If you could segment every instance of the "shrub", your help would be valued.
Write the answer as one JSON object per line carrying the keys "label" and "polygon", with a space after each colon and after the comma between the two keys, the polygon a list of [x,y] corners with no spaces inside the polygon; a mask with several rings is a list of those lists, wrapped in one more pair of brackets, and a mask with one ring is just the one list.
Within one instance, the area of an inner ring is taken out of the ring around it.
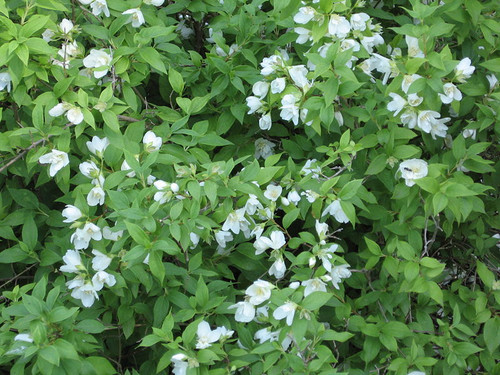
{"label": "shrub", "polygon": [[0,3],[1,174],[0,259],[1,290],[0,368],[12,373],[151,374],[401,374],[500,374],[498,246],[500,224],[498,213],[500,91],[496,75],[500,72],[498,2],[494,0],[390,1],[207,0],[203,1],[35,0],[22,3],[12,0]]}

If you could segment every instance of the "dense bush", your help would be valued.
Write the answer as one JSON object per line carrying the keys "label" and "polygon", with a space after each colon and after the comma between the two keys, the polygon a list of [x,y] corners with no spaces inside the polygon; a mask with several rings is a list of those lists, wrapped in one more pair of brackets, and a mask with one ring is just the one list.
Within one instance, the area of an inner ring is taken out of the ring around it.
{"label": "dense bush", "polygon": [[498,280],[500,91],[499,4],[498,0],[390,1],[310,0],[219,0],[106,0],[1,0],[0,5],[1,172],[0,251],[0,368],[13,374],[153,374],[157,373],[192,374],[500,374],[500,284]]}

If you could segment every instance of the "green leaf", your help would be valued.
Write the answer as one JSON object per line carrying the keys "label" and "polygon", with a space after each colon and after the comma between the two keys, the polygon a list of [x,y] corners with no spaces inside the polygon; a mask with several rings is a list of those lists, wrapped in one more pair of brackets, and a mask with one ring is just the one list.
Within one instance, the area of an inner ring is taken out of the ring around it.
{"label": "green leaf", "polygon": [[494,58],[480,64],[482,66],[488,70],[494,72],[500,72],[500,58]]}
{"label": "green leaf", "polygon": [[355,196],[363,182],[362,178],[357,180],[353,180],[348,182],[341,190],[338,195],[342,203],[342,200],[349,200]]}
{"label": "green leaf", "polygon": [[91,333],[95,334],[103,332],[105,330],[105,326],[100,322],[96,320],[92,319],[87,319],[81,321],[76,324],[75,328],[79,330],[87,333]]}
{"label": "green leaf", "polygon": [[170,67],[168,74],[168,78],[169,82],[172,87],[172,89],[180,95],[182,95],[182,94],[184,87],[184,81],[182,75],[174,69]]}
{"label": "green leaf", "polygon": [[483,349],[474,344],[466,342],[461,342],[453,344],[453,352],[465,359],[466,358],[475,353],[482,351]]}
{"label": "green leaf", "polygon": [[60,356],[58,350],[53,346],[48,346],[39,351],[38,355],[48,362],[56,366],[59,366],[60,360]]}
{"label": "green leaf", "polygon": [[493,354],[500,344],[500,339],[499,341],[500,333],[500,318],[495,317],[488,320],[485,324],[483,329],[484,341],[489,352]]}
{"label": "green leaf", "polygon": [[120,127],[118,119],[116,114],[113,112],[109,110],[105,110],[102,114],[103,119],[106,125],[113,131],[117,133],[121,132],[120,131]]}
{"label": "green leaf", "polygon": [[136,242],[140,245],[144,246],[145,248],[149,248],[151,247],[151,243],[149,238],[144,231],[138,225],[125,221],[125,224],[130,235],[133,239]]}
{"label": "green leaf", "polygon": [[151,251],[149,255],[150,255],[149,260],[149,265],[151,272],[160,282],[160,284],[162,284],[165,277],[165,268],[162,261],[162,252],[160,251]]}
{"label": "green leaf", "polygon": [[383,154],[379,154],[371,161],[365,173],[367,175],[374,175],[378,174],[384,170],[387,164],[387,155]]}
{"label": "green leaf", "polygon": [[492,288],[493,284],[495,281],[495,277],[492,271],[491,271],[486,267],[484,263],[483,263],[478,260],[476,263],[476,269],[479,276],[481,280],[487,288]]}
{"label": "green leaf", "polygon": [[398,338],[403,338],[408,337],[412,335],[411,331],[406,324],[398,321],[390,321],[382,326],[381,331],[387,335],[392,336]]}
{"label": "green leaf", "polygon": [[330,293],[318,291],[312,293],[306,297],[304,299],[301,304],[304,308],[311,310],[311,311],[319,309],[320,307],[324,305],[332,298],[332,294]]}
{"label": "green leaf", "polygon": [[206,305],[209,300],[209,291],[204,281],[202,276],[201,275],[198,281],[195,295],[198,306],[202,307]]}
{"label": "green leaf", "polygon": [[100,375],[113,375],[117,373],[117,372],[106,358],[94,356],[90,356],[85,360],[90,363],[94,369],[95,373],[99,374]]}
{"label": "green leaf", "polygon": [[283,218],[283,225],[285,229],[289,228],[291,224],[295,221],[300,213],[300,209],[298,208],[294,208],[294,209],[287,213]]}
{"label": "green leaf", "polygon": [[167,75],[167,71],[161,57],[160,53],[153,48],[151,47],[143,47],[138,50],[138,52],[140,56],[143,60],[154,68],[161,72]]}

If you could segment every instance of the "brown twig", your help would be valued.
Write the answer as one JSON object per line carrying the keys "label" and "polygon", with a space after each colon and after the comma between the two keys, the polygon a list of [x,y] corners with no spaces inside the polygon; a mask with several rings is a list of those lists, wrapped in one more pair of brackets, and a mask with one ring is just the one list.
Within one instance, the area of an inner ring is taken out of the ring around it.
{"label": "brown twig", "polygon": [[[45,138],[43,138],[37,141],[32,143],[31,145],[24,149],[18,154],[6,163],[1,167],[0,168],[0,173],[4,171],[6,169],[11,165],[24,156],[26,153],[40,144],[46,141],[54,135],[49,135]],[[66,124],[64,128],[67,128],[75,125],[76,124],[68,123],[70,124]]]}

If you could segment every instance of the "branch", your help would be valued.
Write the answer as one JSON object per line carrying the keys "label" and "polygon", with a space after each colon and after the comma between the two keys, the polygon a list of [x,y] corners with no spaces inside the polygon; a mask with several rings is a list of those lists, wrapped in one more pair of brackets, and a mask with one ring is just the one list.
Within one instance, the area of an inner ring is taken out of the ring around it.
{"label": "branch", "polygon": [[[23,157],[26,153],[40,144],[46,141],[54,135],[49,135],[45,138],[43,138],[37,141],[32,143],[31,145],[24,149],[18,154],[6,163],[1,167],[0,168],[0,173],[2,172],[17,161],[18,160]],[[65,129],[75,125],[75,124],[70,123],[65,125]]]}

